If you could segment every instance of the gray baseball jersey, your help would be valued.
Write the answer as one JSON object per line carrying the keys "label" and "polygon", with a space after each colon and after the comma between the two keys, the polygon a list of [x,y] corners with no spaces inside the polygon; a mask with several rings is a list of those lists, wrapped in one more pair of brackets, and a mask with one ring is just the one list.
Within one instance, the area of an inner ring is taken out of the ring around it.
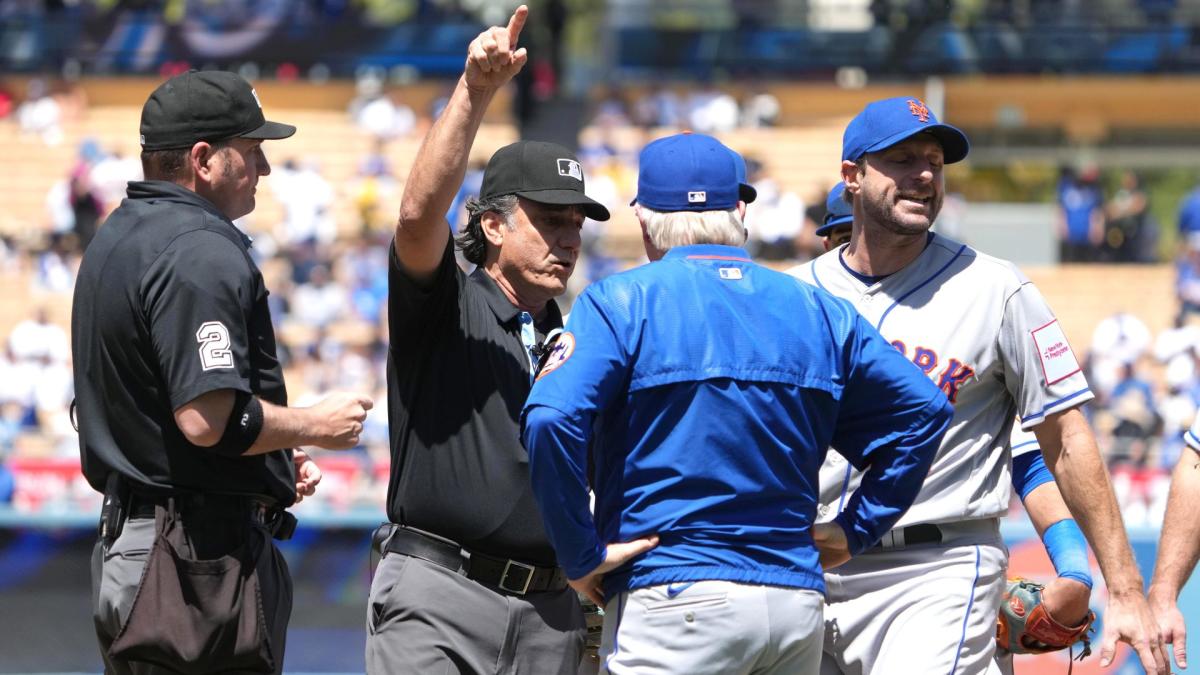
{"label": "gray baseball jersey", "polygon": [[[1006,512],[1011,496],[1010,434],[1017,418],[1025,431],[1037,426],[1047,415],[1074,407],[1094,397],[1060,325],[1038,290],[1015,266],[932,232],[926,249],[907,267],[882,279],[865,278],[852,272],[841,259],[842,246],[790,271],[794,276],[851,302],[888,340],[941,387],[956,409],[953,420],[917,500],[897,526],[1001,517]],[[832,518],[857,486],[859,477],[839,454],[830,453],[821,473],[821,517]],[[1026,437],[1012,441],[1019,445],[1033,439]]]}

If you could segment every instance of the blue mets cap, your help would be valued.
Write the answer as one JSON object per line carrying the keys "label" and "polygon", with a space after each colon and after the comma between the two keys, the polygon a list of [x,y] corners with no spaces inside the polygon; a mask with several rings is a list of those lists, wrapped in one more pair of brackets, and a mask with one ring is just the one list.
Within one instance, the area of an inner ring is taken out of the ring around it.
{"label": "blue mets cap", "polygon": [[820,237],[828,237],[838,225],[851,224],[853,220],[852,205],[844,199],[845,184],[840,182],[830,190],[826,203],[826,213],[822,225],[816,229],[816,235]]}
{"label": "blue mets cap", "polygon": [[957,163],[967,156],[970,145],[965,134],[953,126],[941,124],[925,104],[918,99],[907,97],[897,97],[871,102],[850,122],[844,133],[842,159],[855,162],[865,154],[885,149],[920,133],[930,133],[942,144],[945,164]]}
{"label": "blue mets cap", "polygon": [[638,190],[633,202],[662,212],[727,210],[735,208],[741,197],[741,187],[745,171],[743,161],[740,176],[738,160],[740,156],[711,136],[686,132],[653,141],[644,147],[639,156]]}

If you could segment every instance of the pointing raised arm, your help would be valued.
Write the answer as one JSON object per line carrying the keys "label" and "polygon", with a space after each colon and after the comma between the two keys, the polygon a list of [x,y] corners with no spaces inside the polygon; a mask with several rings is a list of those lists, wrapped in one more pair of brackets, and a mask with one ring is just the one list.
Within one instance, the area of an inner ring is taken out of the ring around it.
{"label": "pointing raised arm", "polygon": [[450,232],[444,216],[463,180],[472,145],[487,108],[496,92],[516,75],[527,62],[527,49],[515,49],[528,14],[526,6],[522,5],[515,10],[506,27],[492,27],[482,32],[469,45],[464,71],[445,109],[427,134],[415,159],[405,188],[396,229],[396,256],[401,265],[412,278],[419,281],[428,280],[440,261]]}

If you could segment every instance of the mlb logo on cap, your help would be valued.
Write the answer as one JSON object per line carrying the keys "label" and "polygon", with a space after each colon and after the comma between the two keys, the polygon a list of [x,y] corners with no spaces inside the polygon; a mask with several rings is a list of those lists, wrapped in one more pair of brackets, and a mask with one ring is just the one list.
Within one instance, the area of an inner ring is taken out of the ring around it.
{"label": "mlb logo on cap", "polygon": [[558,166],[558,172],[560,176],[566,176],[574,178],[581,181],[583,180],[583,175],[581,167],[579,163],[573,159],[565,158],[560,158],[557,160]]}
{"label": "mlb logo on cap", "polygon": [[688,203],[705,203],[707,200],[707,195],[705,191],[694,191],[688,193]]}

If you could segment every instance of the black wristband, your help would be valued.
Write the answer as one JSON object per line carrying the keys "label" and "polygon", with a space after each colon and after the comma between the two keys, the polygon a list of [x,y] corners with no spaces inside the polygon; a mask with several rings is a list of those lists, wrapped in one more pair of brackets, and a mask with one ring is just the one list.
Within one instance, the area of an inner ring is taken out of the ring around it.
{"label": "black wristband", "polygon": [[259,397],[237,390],[233,407],[223,435],[216,445],[206,448],[216,454],[232,457],[242,456],[256,441],[262,429],[263,423],[263,409]]}

